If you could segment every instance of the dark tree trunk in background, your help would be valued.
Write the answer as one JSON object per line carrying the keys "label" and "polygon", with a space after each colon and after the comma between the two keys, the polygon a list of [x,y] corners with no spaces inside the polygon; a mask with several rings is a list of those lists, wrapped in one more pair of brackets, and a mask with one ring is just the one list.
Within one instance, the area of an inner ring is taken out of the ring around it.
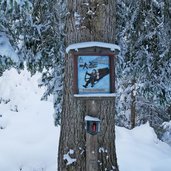
{"label": "dark tree trunk in background", "polygon": [[136,89],[135,87],[136,81],[134,80],[133,79],[131,85],[132,83],[131,97],[131,116],[130,123],[131,121],[130,125],[131,129],[135,128],[136,124],[136,116],[137,118],[136,113],[136,91],[135,93]]}
{"label": "dark tree trunk in background", "polygon": [[[171,12],[170,7],[171,9],[171,1],[169,0],[164,0],[164,25],[166,32],[167,37],[166,35],[166,41],[171,45],[171,40],[170,42],[171,36],[171,18],[170,20],[171,16]],[[169,50],[171,49],[171,46],[170,49]]]}
{"label": "dark tree trunk in background", "polygon": [[[86,171],[86,136],[84,119],[85,115],[89,112],[92,102],[96,107],[97,112],[100,119],[102,121],[101,130],[97,137],[97,144],[98,142],[97,152],[102,149],[98,155],[98,170],[96,171],[113,170],[118,171],[117,160],[116,156],[115,143],[115,120],[114,99],[100,99],[96,100],[90,99],[82,99],[74,98],[73,93],[73,60],[70,55],[65,55],[65,69],[63,103],[61,122],[61,132],[59,148],[58,161],[58,171]],[[66,10],[65,43],[66,48],[70,44],[88,41],[99,41],[111,43],[115,43],[115,0],[108,1],[104,0],[78,0],[66,0]],[[77,160],[68,166],[67,163],[64,159],[64,154],[68,154],[72,159],[76,159]]]}

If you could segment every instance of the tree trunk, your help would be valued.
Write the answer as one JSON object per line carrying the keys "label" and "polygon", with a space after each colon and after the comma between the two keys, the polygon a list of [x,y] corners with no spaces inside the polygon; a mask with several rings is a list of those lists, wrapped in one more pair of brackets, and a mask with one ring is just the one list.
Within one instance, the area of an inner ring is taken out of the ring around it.
{"label": "tree trunk", "polygon": [[170,21],[171,15],[171,9],[170,11],[171,5],[171,1],[169,0],[164,0],[164,25],[166,33],[167,36],[165,37],[167,42],[171,44],[171,40],[170,42],[171,36],[171,19]]}
{"label": "tree trunk", "polygon": [[[64,80],[63,103],[62,113],[61,120],[61,131],[59,148],[58,161],[58,171],[84,171],[88,170],[86,167],[86,138],[87,140],[86,134],[84,117],[89,114],[93,114],[92,110],[91,105],[95,106],[95,114],[101,121],[101,130],[98,134],[93,137],[97,143],[96,151],[98,154],[98,158],[96,162],[98,168],[95,170],[100,171],[109,170],[118,171],[117,160],[116,156],[115,143],[115,118],[114,99],[79,99],[74,97],[73,86],[73,73],[74,75],[73,58],[69,55],[65,55],[65,75]],[[70,44],[88,41],[99,41],[111,43],[114,43],[115,37],[115,0],[107,1],[109,0],[78,0],[66,0],[66,13],[65,42],[65,46],[68,46]],[[71,160],[67,160],[68,156]],[[69,161],[73,161],[70,164]]]}
{"label": "tree trunk", "polygon": [[136,94],[135,90],[136,92],[135,84],[136,82],[133,78],[132,83],[131,98],[131,120],[130,118],[131,126],[130,124],[131,129],[135,128],[136,124],[136,116],[137,118],[136,111]]}

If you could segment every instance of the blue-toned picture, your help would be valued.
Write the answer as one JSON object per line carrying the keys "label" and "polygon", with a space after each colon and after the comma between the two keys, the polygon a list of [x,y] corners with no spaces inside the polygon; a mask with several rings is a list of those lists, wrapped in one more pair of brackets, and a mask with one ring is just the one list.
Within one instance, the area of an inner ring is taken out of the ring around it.
{"label": "blue-toned picture", "polygon": [[110,88],[109,69],[109,56],[78,56],[78,84],[79,92],[80,94],[93,93],[108,93],[110,92]]}

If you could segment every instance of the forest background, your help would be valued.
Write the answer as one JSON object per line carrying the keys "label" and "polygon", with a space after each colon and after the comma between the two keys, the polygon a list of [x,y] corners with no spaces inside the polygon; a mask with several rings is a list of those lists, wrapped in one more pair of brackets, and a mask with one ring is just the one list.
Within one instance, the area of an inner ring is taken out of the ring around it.
{"label": "forest background", "polygon": [[[116,63],[116,91],[117,95],[116,102],[116,125],[125,127],[131,129],[148,121],[154,129],[161,140],[170,143],[171,127],[171,72],[171,58],[170,54],[171,50],[171,4],[170,0],[140,0],[136,1],[132,0],[117,0],[116,10],[117,14],[116,42],[121,48],[121,52],[118,56]],[[48,96],[53,95],[54,99],[54,107],[55,111],[54,118],[55,125],[60,125],[61,111],[64,67],[65,63],[64,58],[65,47],[63,42],[65,35],[63,31],[67,14],[64,1],[60,0],[43,1],[37,0],[0,0],[0,77],[6,69],[16,68],[19,73],[25,66],[33,76],[37,72],[41,72],[41,79],[38,85],[46,87],[42,100],[47,100]],[[76,20],[80,20],[76,14]],[[3,51],[8,47],[9,51]]]}

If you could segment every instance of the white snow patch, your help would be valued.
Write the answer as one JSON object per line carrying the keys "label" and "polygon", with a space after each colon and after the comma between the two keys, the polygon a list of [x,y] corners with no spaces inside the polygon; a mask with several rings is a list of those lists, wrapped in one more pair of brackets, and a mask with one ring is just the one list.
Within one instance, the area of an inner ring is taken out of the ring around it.
{"label": "white snow patch", "polygon": [[70,149],[68,153],[63,155],[63,160],[66,160],[67,161],[66,165],[70,165],[75,162],[76,162],[76,159],[75,158],[71,158],[69,154],[74,154],[74,150]]}
{"label": "white snow patch", "polygon": [[84,97],[115,97],[119,96],[115,93],[98,93],[94,94],[88,93],[86,94],[74,94],[74,97],[81,97],[79,98]]}
{"label": "white snow patch", "polygon": [[162,160],[161,158],[161,161],[155,163],[157,164],[153,165],[151,171],[170,171],[171,170],[171,166],[168,164],[171,163],[171,158],[167,158],[169,159],[167,159]]}
{"label": "white snow patch", "polygon": [[17,63],[19,60],[17,55],[12,47],[6,34],[2,32],[0,32],[0,54],[2,57],[5,56],[10,58],[13,62]]}
{"label": "white snow patch", "polygon": [[86,115],[88,116],[85,116],[85,121],[95,121],[99,122],[101,120],[99,118],[90,116]]}
{"label": "white snow patch", "polygon": [[120,51],[120,47],[118,45],[109,43],[99,42],[95,42],[91,41],[93,42],[85,42],[73,44],[69,45],[66,49],[66,53],[69,53],[70,50],[74,50],[78,51],[78,49],[83,48],[94,47],[98,47],[107,48],[111,50],[111,51],[115,51],[116,50]]}
{"label": "white snow patch", "polygon": [[74,12],[75,24],[76,27],[79,27],[81,23],[81,17],[79,13],[78,12]]}
{"label": "white snow patch", "polygon": [[121,171],[129,170],[130,171],[170,171],[171,153],[171,147],[157,139],[157,137],[154,131],[149,125],[148,122],[147,124],[134,128],[133,130],[129,130],[125,128],[120,127],[116,127],[116,146],[118,161],[119,166],[120,170]]}
{"label": "white snow patch", "polygon": [[87,12],[88,15],[95,15],[95,12],[94,12],[89,8]]}
{"label": "white snow patch", "polygon": [[83,3],[84,5],[89,6],[89,3]]}
{"label": "white snow patch", "polygon": [[99,153],[106,153],[109,152],[102,147],[99,148]]}
{"label": "white snow patch", "polygon": [[74,150],[70,149],[69,152],[69,154],[74,154]]}
{"label": "white snow patch", "polygon": [[164,122],[162,125],[164,129],[171,129],[171,121],[167,122]]}
{"label": "white snow patch", "polygon": [[[53,112],[53,103],[50,101],[40,101],[42,95],[45,90],[38,88],[37,83],[37,79],[41,76],[37,73],[35,76],[31,77],[29,72],[23,70],[20,75],[16,72],[15,68],[8,71],[5,71],[2,77],[0,77],[0,99],[7,99],[0,102],[0,127],[4,127],[0,131],[0,171],[14,171],[12,170],[20,171],[18,170],[27,171],[40,171],[44,170],[49,171],[53,171],[57,170],[57,151],[59,132],[59,127],[54,127]],[[14,111],[11,111],[11,107],[15,107],[15,104],[18,108],[18,112]]]}
{"label": "white snow patch", "polygon": [[162,124],[163,130],[164,128],[164,133],[162,137],[162,140],[171,146],[171,121],[167,122],[165,122]]}

